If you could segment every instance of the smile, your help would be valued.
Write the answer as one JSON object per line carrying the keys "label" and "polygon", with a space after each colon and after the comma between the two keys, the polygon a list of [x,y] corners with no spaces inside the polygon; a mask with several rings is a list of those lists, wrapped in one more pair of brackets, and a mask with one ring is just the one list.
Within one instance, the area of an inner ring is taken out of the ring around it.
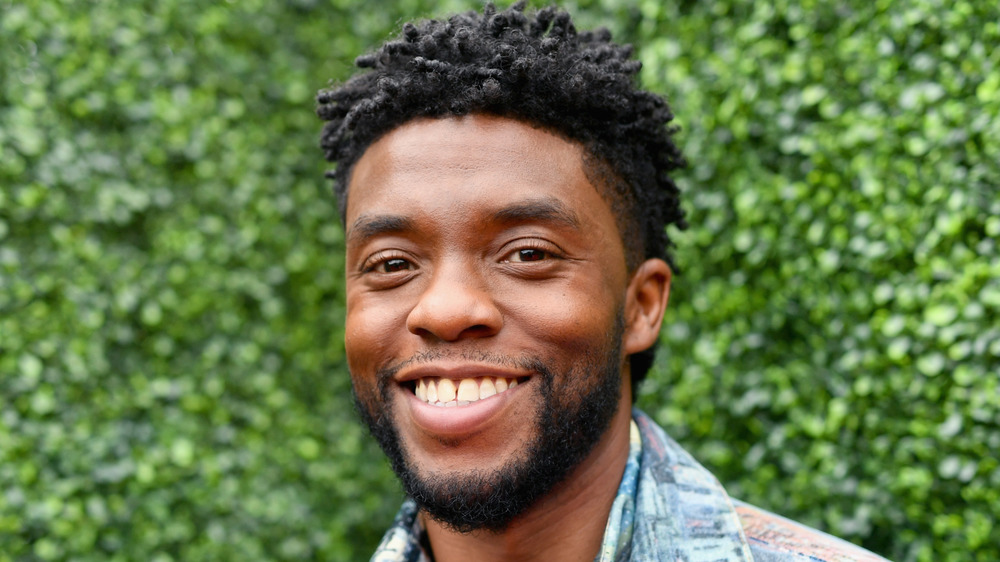
{"label": "smile", "polygon": [[414,392],[419,399],[430,405],[441,407],[449,407],[464,406],[502,393],[518,385],[518,378],[487,377],[465,378],[456,381],[448,378],[436,377],[426,377],[418,380],[415,385]]}

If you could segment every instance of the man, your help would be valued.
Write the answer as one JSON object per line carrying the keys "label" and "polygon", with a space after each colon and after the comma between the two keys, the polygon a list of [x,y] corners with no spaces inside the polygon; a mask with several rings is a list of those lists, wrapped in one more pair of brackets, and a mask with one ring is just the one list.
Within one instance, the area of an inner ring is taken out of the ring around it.
{"label": "man", "polygon": [[879,558],[849,544],[729,498],[717,481],[642,413],[631,409],[634,389],[648,371],[669,292],[671,273],[666,226],[686,227],[670,172],[684,163],[666,124],[673,118],[663,99],[634,87],[639,64],[604,31],[578,34],[566,13],[549,8],[527,17],[521,3],[499,14],[493,7],[443,20],[404,25],[401,37],[357,61],[367,72],[320,94],[318,114],[327,121],[322,137],[346,229],[347,311],[345,342],[357,408],[401,480],[408,498],[372,560],[875,560]]}

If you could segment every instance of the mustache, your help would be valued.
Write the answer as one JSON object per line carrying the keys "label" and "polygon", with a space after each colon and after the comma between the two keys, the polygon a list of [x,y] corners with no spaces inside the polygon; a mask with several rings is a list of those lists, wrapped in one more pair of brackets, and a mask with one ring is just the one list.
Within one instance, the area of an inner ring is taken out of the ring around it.
{"label": "mustache", "polygon": [[375,372],[380,383],[385,378],[391,379],[401,370],[412,365],[433,363],[439,361],[447,361],[459,360],[472,363],[510,368],[533,372],[539,372],[547,370],[541,358],[534,356],[526,355],[516,356],[487,351],[465,350],[460,351],[452,350],[430,350],[417,353],[407,359],[381,367]]}

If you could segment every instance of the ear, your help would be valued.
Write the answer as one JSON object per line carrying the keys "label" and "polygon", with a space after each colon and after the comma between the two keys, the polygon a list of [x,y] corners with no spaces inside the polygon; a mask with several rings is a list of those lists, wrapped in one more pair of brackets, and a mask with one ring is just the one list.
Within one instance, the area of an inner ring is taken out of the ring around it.
{"label": "ear", "polygon": [[634,272],[626,290],[625,315],[625,332],[623,346],[623,351],[628,355],[642,351],[652,346],[657,341],[663,316],[668,300],[672,273],[669,266],[662,259],[649,259],[642,263]]}

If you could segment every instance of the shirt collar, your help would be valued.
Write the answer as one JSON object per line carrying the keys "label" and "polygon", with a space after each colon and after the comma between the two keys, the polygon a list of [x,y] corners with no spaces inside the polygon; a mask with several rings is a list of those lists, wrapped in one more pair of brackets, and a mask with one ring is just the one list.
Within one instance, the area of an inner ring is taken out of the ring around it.
{"label": "shirt collar", "polygon": [[629,454],[623,476],[610,512],[599,552],[594,562],[612,562],[623,559],[627,559],[632,539],[640,465],[642,449],[642,439],[636,422],[632,419],[630,426]]}

